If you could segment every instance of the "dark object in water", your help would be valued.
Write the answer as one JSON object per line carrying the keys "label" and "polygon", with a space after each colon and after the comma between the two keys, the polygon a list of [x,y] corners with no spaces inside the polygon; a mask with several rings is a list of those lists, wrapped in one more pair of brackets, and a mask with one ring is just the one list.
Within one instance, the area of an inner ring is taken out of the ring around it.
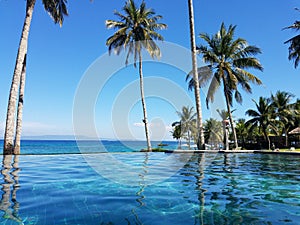
{"label": "dark object in water", "polygon": [[159,143],[158,146],[162,147],[163,146],[168,146],[168,144],[163,143]]}

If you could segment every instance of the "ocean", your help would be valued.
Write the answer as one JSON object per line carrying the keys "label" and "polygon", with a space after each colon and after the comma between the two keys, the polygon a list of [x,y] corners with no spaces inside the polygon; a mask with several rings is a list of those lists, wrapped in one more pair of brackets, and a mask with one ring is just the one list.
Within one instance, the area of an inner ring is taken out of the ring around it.
{"label": "ocean", "polygon": [[[21,154],[69,154],[92,153],[115,152],[138,152],[141,150],[146,148],[147,146],[145,141],[126,141],[104,140],[99,141],[93,140],[84,141],[66,140],[21,140]],[[176,149],[178,145],[176,141],[164,141],[163,144],[166,144],[166,146],[162,146],[159,148],[172,149]],[[153,148],[157,148],[161,142],[153,141],[152,145]],[[3,140],[0,140],[0,146],[3,146]]]}

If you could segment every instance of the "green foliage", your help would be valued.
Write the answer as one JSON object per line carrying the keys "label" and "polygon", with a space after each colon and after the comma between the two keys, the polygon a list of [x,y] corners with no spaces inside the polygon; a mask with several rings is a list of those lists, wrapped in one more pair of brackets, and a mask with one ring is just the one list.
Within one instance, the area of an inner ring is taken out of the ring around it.
{"label": "green foliage", "polygon": [[[294,61],[294,67],[297,68],[299,64],[300,60],[300,34],[297,34],[297,35],[284,42],[284,44],[289,44],[289,46],[288,51],[289,49],[289,54],[288,59]],[[299,32],[300,28],[300,21],[295,21],[293,25],[283,28],[286,29],[290,29]],[[299,9],[297,9],[295,10],[299,11]]]}
{"label": "green foliage", "polygon": [[181,138],[187,139],[189,147],[192,137],[196,142],[197,138],[196,113],[194,112],[194,108],[192,107],[187,106],[183,106],[181,111],[177,111],[178,117],[179,115],[180,121],[178,122],[174,122],[172,125],[173,129],[172,134],[173,138],[174,138],[180,141]]}
{"label": "green foliage", "polygon": [[206,120],[204,124],[204,131],[205,143],[213,145],[217,148],[217,145],[223,141],[222,122],[216,120],[216,119],[211,118],[207,120]]}
{"label": "green foliage", "polygon": [[62,25],[64,20],[64,16],[68,16],[68,12],[66,4],[67,4],[67,0],[42,0],[45,9],[49,14],[55,23],[59,23],[61,27]]}
{"label": "green foliage", "polygon": [[129,55],[133,55],[135,64],[143,48],[154,58],[155,57],[160,58],[160,50],[154,40],[163,40],[163,38],[160,34],[155,31],[159,30],[166,29],[168,25],[161,23],[157,23],[163,16],[156,15],[154,10],[146,8],[145,2],[142,2],[139,8],[133,0],[128,0],[123,8],[124,15],[116,10],[114,14],[120,19],[118,20],[106,20],[106,26],[109,30],[111,28],[116,29],[115,33],[107,39],[106,44],[109,48],[110,53],[113,49],[117,55],[119,54],[123,48],[127,51],[126,64],[128,64]]}
{"label": "green foliage", "polygon": [[[238,90],[238,85],[242,86],[242,89],[249,93],[253,93],[249,82],[259,85],[262,84],[261,80],[245,69],[257,69],[262,71],[263,68],[259,61],[254,56],[261,53],[260,48],[248,44],[246,40],[241,38],[234,39],[234,35],[236,26],[230,25],[227,30],[223,22],[220,29],[215,35],[210,36],[205,33],[200,34],[200,36],[207,44],[207,46],[201,45],[198,48],[199,52],[203,57],[204,61],[208,64],[212,71],[211,74],[209,87],[206,100],[207,104],[214,101],[214,95],[223,81],[224,93],[227,97],[231,106],[232,104],[233,95],[238,103],[242,103],[242,98],[241,94]],[[201,83],[206,82],[209,77],[210,76],[200,78]],[[209,73],[207,72],[202,72],[206,75]]]}
{"label": "green foliage", "polygon": [[269,140],[269,135],[273,134],[285,137],[285,146],[289,147],[288,146],[288,140],[289,132],[293,129],[299,126],[300,110],[299,100],[297,98],[296,102],[292,102],[294,95],[288,92],[282,91],[277,91],[275,95],[271,94],[270,98],[260,97],[258,103],[253,100],[256,106],[256,110],[250,109],[246,111],[246,115],[253,117],[247,121],[245,125],[249,125],[249,132],[253,134],[253,130],[258,128],[258,131],[264,134],[265,140]]}

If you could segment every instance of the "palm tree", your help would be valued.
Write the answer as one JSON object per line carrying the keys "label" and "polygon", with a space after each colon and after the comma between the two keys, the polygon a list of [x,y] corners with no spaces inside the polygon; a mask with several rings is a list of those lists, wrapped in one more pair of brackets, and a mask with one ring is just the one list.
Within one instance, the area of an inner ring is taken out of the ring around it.
{"label": "palm tree", "polygon": [[275,95],[271,95],[272,104],[275,109],[276,116],[277,116],[279,120],[279,124],[280,124],[282,128],[281,135],[284,134],[285,136],[285,146],[288,147],[288,133],[293,127],[295,122],[294,118],[296,114],[296,110],[294,110],[294,106],[291,102],[291,101],[295,96],[292,94],[288,92],[282,91],[277,91]]}
{"label": "palm tree", "polygon": [[196,124],[196,113],[194,113],[194,108],[192,107],[187,106],[183,106],[181,112],[177,111],[178,116],[180,117],[181,131],[183,135],[185,134],[187,135],[186,138],[188,142],[188,148],[190,149],[192,133]]}
{"label": "palm tree", "polygon": [[227,111],[229,114],[229,118],[234,138],[235,148],[239,147],[238,146],[236,134],[231,113],[231,107],[233,103],[233,95],[238,103],[242,103],[242,96],[238,89],[239,84],[247,93],[252,93],[250,82],[258,85],[262,84],[261,80],[245,69],[258,69],[262,72],[263,68],[259,61],[254,56],[261,52],[259,48],[248,44],[246,40],[241,38],[234,39],[234,35],[236,26],[229,25],[228,31],[223,22],[218,33],[210,37],[207,33],[203,33],[199,35],[207,44],[207,46],[202,45],[198,47],[199,53],[202,54],[204,60],[211,67],[213,76],[207,78],[210,78],[210,83],[207,95],[206,102],[213,102],[214,98],[214,95],[219,87],[223,84],[223,89],[227,107]]}
{"label": "palm tree", "polygon": [[[297,35],[284,42],[284,44],[290,44],[289,49],[288,47],[289,53],[288,59],[290,60],[294,60],[294,67],[297,68],[300,61],[300,34]],[[290,29],[294,30],[298,32],[300,29],[300,21],[295,21],[293,25],[283,28],[286,29]],[[300,10],[296,8],[297,12],[298,11]]]}
{"label": "palm tree", "polygon": [[16,126],[16,130],[14,144],[14,154],[20,154],[20,145],[21,139],[22,123],[23,111],[24,93],[25,88],[26,72],[26,67],[27,59],[26,61],[27,54],[25,54],[22,71],[20,83],[19,92],[18,104],[17,111]]}
{"label": "palm tree", "polygon": [[[14,144],[13,144],[15,129],[15,118],[17,103],[18,96],[21,77],[24,59],[26,54],[27,54],[28,38],[32,17],[33,12],[36,0],[26,0],[26,14],[24,22],[18,51],[14,73],[10,90],[7,110],[5,132],[4,137],[4,141],[3,154],[13,154]],[[55,23],[62,25],[64,16],[68,14],[66,7],[66,0],[43,0],[44,7],[46,11],[50,14]],[[21,122],[23,120],[20,118]]]}
{"label": "palm tree", "polygon": [[119,54],[123,48],[127,53],[125,64],[128,64],[129,55],[133,55],[134,59],[134,65],[135,67],[138,60],[139,66],[140,90],[144,117],[143,121],[145,126],[145,133],[147,141],[147,145],[148,151],[151,151],[151,145],[148,128],[148,122],[144,92],[142,62],[142,50],[143,48],[149,53],[152,58],[160,58],[160,50],[154,40],[163,40],[163,37],[155,31],[167,28],[166,24],[156,22],[163,17],[159,15],[155,15],[155,12],[151,9],[147,9],[144,1],[138,8],[133,0],[128,0],[123,8],[124,15],[117,11],[114,13],[119,19],[118,21],[114,20],[106,20],[106,26],[108,29],[113,28],[118,30],[114,34],[107,39],[106,44],[109,48],[109,53],[114,49],[116,54]]}
{"label": "palm tree", "polygon": [[218,143],[222,142],[222,124],[221,122],[216,120],[216,119],[211,118],[208,120],[206,120],[205,124],[204,122],[204,127],[205,143],[210,144],[210,145],[215,147],[216,148]]}
{"label": "palm tree", "polygon": [[250,132],[257,127],[259,127],[259,131],[260,131],[264,134],[265,139],[268,143],[268,147],[270,150],[271,146],[269,135],[269,130],[273,130],[273,131],[277,132],[276,128],[276,124],[275,117],[276,117],[274,108],[272,104],[271,103],[271,99],[262,97],[261,98],[260,96],[258,104],[254,99],[253,102],[254,102],[256,106],[256,110],[250,109],[246,111],[246,115],[247,115],[253,118],[251,119],[250,119],[246,122],[246,126],[250,125]]}
{"label": "palm tree", "polygon": [[194,85],[194,90],[196,106],[197,116],[197,137],[198,135],[197,141],[197,145],[198,149],[205,149],[204,135],[203,131],[202,116],[201,102],[200,95],[200,88],[198,80],[197,64],[195,39],[194,22],[193,1],[194,0],[188,0],[189,15],[190,35],[191,48],[192,56],[192,72],[194,80],[195,80]]}
{"label": "palm tree", "polygon": [[238,119],[237,123],[236,124],[236,131],[238,140],[241,142],[242,148],[245,148],[246,142],[247,141],[249,141],[254,138],[252,137],[255,136],[255,132],[252,131],[254,131],[253,129],[250,133],[249,128],[249,124],[246,125],[246,121],[243,117],[242,119]]}
{"label": "palm tree", "polygon": [[177,140],[179,145],[178,148],[181,149],[181,139],[183,136],[181,126],[181,122],[175,121],[177,122],[172,123],[173,131],[171,131],[172,135],[173,138]]}
{"label": "palm tree", "polygon": [[300,125],[300,99],[297,99],[295,103],[293,105],[294,108],[296,113],[295,112],[294,123],[294,128],[299,127]]}
{"label": "palm tree", "polygon": [[[37,0],[26,0],[26,14],[23,25],[21,37],[18,50],[14,72],[11,86],[10,91],[7,111],[6,124],[4,138],[4,143],[3,154],[13,154],[14,145],[13,143],[15,131],[15,119],[17,100],[18,96],[21,77],[24,59],[27,53],[28,41],[29,32],[33,13],[34,7]],[[55,23],[63,24],[64,16],[68,14],[66,6],[66,0],[42,0],[45,9],[53,19]]]}

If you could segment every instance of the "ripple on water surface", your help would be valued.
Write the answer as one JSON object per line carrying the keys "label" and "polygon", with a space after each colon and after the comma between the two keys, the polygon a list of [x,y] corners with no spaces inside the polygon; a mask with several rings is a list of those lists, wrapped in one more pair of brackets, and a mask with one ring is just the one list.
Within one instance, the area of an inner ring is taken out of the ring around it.
{"label": "ripple on water surface", "polygon": [[[115,153],[111,156],[125,167],[119,169],[110,161],[100,162],[109,159],[104,155],[95,154],[81,155],[27,155],[5,158],[2,168],[2,198],[0,204],[0,224],[170,224],[174,225],[179,224],[297,224],[300,220],[300,187],[299,170],[300,158],[296,156],[278,155],[242,154],[201,154],[191,155],[177,154],[170,158],[170,154],[158,153]],[[111,180],[106,176],[108,173],[115,174]],[[181,169],[175,166],[183,162]],[[126,174],[125,168],[131,169]]]}

